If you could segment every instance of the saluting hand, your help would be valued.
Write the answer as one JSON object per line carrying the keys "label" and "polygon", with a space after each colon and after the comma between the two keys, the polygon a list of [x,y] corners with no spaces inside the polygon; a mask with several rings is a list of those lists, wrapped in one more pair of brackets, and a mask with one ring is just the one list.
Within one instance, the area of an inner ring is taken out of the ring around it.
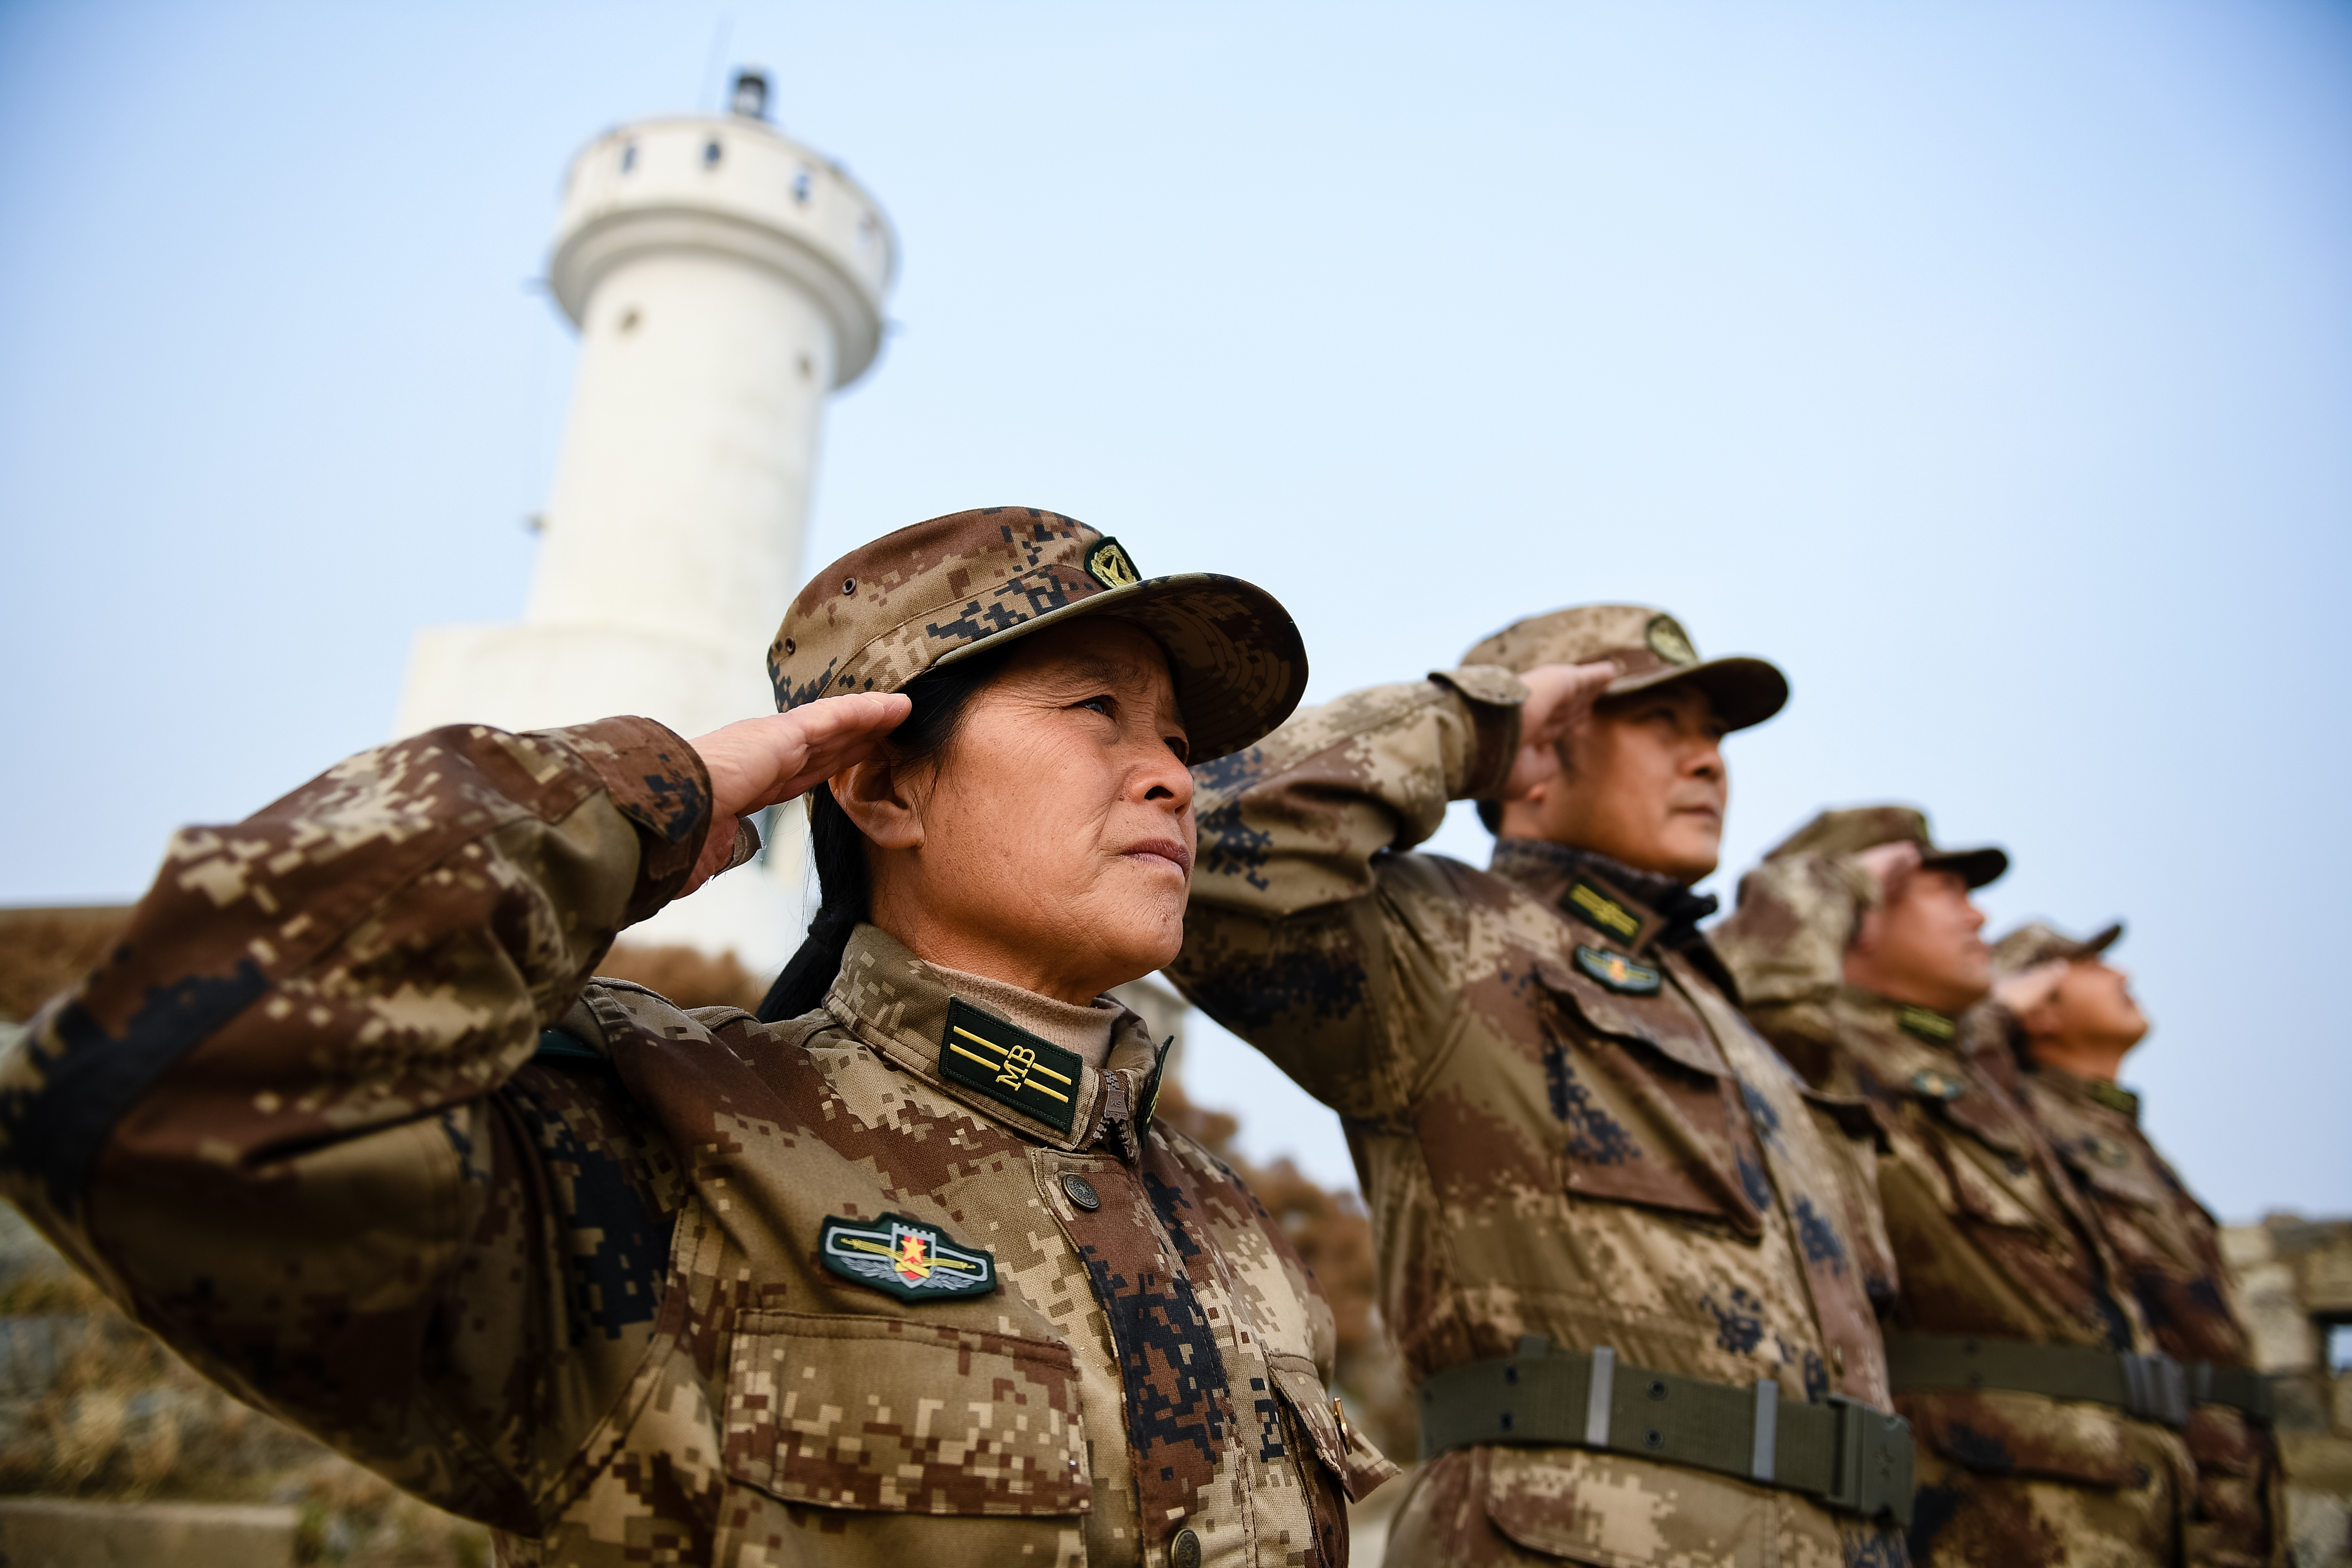
{"label": "saluting hand", "polygon": [[1558,664],[1538,665],[1518,676],[1531,695],[1521,709],[1521,746],[1498,799],[1508,800],[1522,800],[1533,788],[1557,776],[1560,770],[1560,743],[1569,739],[1589,720],[1595,700],[1619,673],[1616,664],[1606,660],[1580,665]]}
{"label": "saluting hand", "polygon": [[739,819],[775,804],[794,800],[831,776],[865,759],[911,713],[911,700],[903,694],[864,693],[824,698],[784,712],[736,722],[691,742],[709,772],[714,798],[714,824],[686,889],[690,892],[729,866],[737,835],[730,826]]}

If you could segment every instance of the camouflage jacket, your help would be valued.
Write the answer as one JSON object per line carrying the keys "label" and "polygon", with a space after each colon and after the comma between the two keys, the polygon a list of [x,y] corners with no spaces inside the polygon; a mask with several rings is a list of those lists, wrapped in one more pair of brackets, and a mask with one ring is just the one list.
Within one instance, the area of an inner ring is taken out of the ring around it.
{"label": "camouflage jacket", "polygon": [[[1887,1316],[1890,1336],[1898,1331],[2132,1351],[2154,1348],[2137,1309],[2110,1286],[2119,1274],[2102,1229],[2025,1108],[1979,1054],[1963,1049],[1958,1020],[1843,985],[1843,950],[1876,886],[1875,878],[1853,859],[1797,854],[1769,861],[1741,880],[1738,911],[1710,934],[1758,1028],[1818,1086],[1864,1097],[1879,1109],[1891,1135],[1879,1182],[1901,1287]],[[2108,1406],[2007,1391],[1898,1394],[1923,1451],[1912,1549],[1922,1562],[1995,1565],[2035,1561],[2048,1538],[2083,1544],[2090,1562],[2116,1548],[2158,1562],[2177,1560],[2188,1458],[2173,1433]]]}
{"label": "camouflage jacket", "polygon": [[[553,1564],[976,1562],[1335,1564],[1345,1560],[1343,1495],[1387,1473],[1327,1403],[1332,1319],[1284,1235],[1217,1161],[1149,1119],[1160,1058],[1137,1019],[1122,1019],[1105,1069],[954,1006],[940,976],[876,928],[861,927],[822,1012],[769,1026],[735,1009],[679,1009],[643,988],[588,977],[615,931],[677,894],[708,829],[708,781],[691,748],[648,720],[523,735],[454,727],[354,758],[236,827],[183,831],[113,959],[42,1012],[0,1062],[0,1165],[8,1195],[117,1299],[211,1375],[432,1501],[497,1527],[504,1562]],[[980,1034],[977,1075],[942,1054],[951,1019]]]}
{"label": "camouflage jacket", "polygon": [[[1170,975],[1212,1016],[1251,1041],[1343,1119],[1375,1223],[1383,1316],[1415,1381],[1471,1360],[1508,1355],[1525,1333],[1578,1351],[1609,1345],[1627,1364],[1735,1385],[1775,1378],[1794,1401],[1843,1393],[1883,1407],[1889,1402],[1870,1291],[1892,1289],[1870,1184],[1874,1145],[1866,1112],[1814,1098],[1741,1019],[1690,919],[1713,904],[1659,880],[1549,844],[1505,841],[1490,871],[1406,851],[1435,830],[1449,800],[1493,792],[1508,771],[1524,688],[1504,671],[1475,667],[1421,683],[1367,690],[1299,715],[1257,747],[1196,769],[1202,838],[1184,949]],[[1713,1560],[1746,1541],[1764,1562],[1891,1561],[1900,1542],[1800,1496],[1612,1451],[1503,1447],[1453,1451],[1426,1468],[1391,1536],[1390,1561],[1513,1562],[1519,1552],[1620,1566]]]}
{"label": "camouflage jacket", "polygon": [[[2248,1333],[2232,1307],[2229,1270],[2221,1253],[2218,1224],[2151,1145],[2140,1126],[2138,1096],[2119,1087],[2042,1066],[2021,1075],[2025,1101],[2083,1196],[2098,1214],[2133,1294],[2159,1349],[2183,1362],[2245,1369],[2252,1366]],[[2198,1466],[2198,1489],[2190,1523],[2190,1562],[2238,1568],[2284,1563],[2284,1531],[2275,1529],[2280,1472],[2272,1432],[2229,1406],[2199,1406],[2183,1436]]]}

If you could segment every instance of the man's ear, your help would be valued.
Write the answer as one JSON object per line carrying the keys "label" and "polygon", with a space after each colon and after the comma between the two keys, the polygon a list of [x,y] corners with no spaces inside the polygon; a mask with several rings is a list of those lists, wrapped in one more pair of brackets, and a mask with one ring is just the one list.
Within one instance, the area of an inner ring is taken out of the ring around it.
{"label": "man's ear", "polygon": [[870,841],[883,850],[915,849],[924,843],[923,793],[909,787],[908,771],[882,758],[873,757],[834,776],[827,781],[837,804]]}

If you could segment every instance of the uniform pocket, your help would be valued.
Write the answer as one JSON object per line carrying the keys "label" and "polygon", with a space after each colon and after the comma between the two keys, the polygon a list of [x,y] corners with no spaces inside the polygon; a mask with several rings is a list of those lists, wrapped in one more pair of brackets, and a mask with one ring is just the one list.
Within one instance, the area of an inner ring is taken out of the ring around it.
{"label": "uniform pocket", "polygon": [[784,1502],[873,1512],[939,1515],[1071,1515],[1090,1511],[1075,1358],[1063,1344],[880,1316],[827,1316],[769,1311],[740,1313],[731,1337],[722,1459],[729,1475]]}
{"label": "uniform pocket", "polygon": [[1276,1352],[1268,1356],[1268,1364],[1276,1387],[1313,1450],[1313,1454],[1351,1501],[1361,1501],[1370,1491],[1402,1472],[1336,1412],[1311,1359]]}

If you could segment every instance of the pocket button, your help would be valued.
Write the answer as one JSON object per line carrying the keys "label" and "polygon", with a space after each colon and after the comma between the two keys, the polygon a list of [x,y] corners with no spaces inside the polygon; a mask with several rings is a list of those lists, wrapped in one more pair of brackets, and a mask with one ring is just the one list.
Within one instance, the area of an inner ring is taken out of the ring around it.
{"label": "pocket button", "polygon": [[1199,1568],[1202,1562],[1202,1545],[1197,1532],[1188,1528],[1179,1532],[1172,1542],[1170,1560],[1172,1568]]}
{"label": "pocket button", "polygon": [[[1084,1176],[1070,1173],[1062,1178],[1062,1186],[1070,1201],[1083,1210],[1092,1212],[1099,1209],[1101,1201],[1096,1189]],[[1197,1538],[1195,1537],[1195,1563],[1197,1563]]]}

